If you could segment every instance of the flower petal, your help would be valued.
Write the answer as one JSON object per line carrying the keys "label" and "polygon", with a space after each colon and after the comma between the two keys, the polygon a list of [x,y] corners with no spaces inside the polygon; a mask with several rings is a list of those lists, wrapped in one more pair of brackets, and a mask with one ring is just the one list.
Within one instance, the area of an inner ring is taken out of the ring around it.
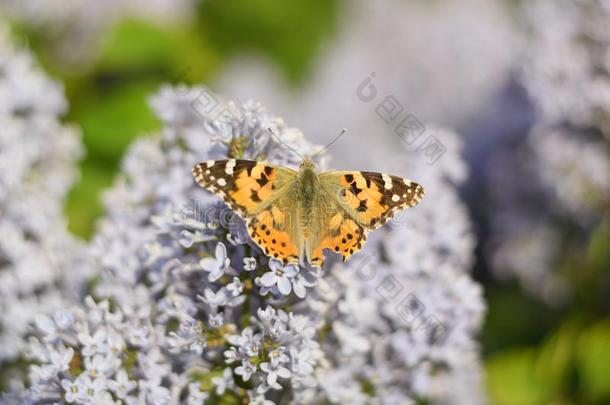
{"label": "flower petal", "polygon": [[304,298],[306,295],[306,289],[303,283],[299,280],[295,280],[295,282],[293,284],[293,289],[298,298]]}
{"label": "flower petal", "polygon": [[271,287],[277,283],[278,278],[275,272],[267,272],[260,278],[260,282],[263,286],[267,287]]}
{"label": "flower petal", "polygon": [[281,276],[277,281],[277,285],[279,290],[281,294],[285,295],[289,295],[291,291],[291,284],[289,278],[285,276]]}
{"label": "flower petal", "polygon": [[216,258],[219,262],[223,262],[227,257],[227,250],[224,244],[220,242],[216,245],[215,254]]}
{"label": "flower petal", "polygon": [[279,367],[275,370],[277,374],[277,375],[283,378],[289,378],[291,375],[291,371],[284,367]]}
{"label": "flower petal", "polygon": [[218,262],[216,259],[212,258],[202,258],[199,263],[203,270],[210,272],[216,271],[218,268]]}

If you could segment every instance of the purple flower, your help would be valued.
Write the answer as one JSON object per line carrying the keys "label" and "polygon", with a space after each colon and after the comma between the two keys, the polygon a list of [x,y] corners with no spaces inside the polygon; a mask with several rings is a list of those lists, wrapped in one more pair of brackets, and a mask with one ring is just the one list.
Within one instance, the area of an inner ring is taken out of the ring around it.
{"label": "purple flower", "polygon": [[216,247],[215,252],[215,258],[207,258],[201,259],[200,264],[203,270],[209,272],[208,278],[211,283],[219,279],[223,275],[225,271],[230,265],[230,260],[227,255],[227,250],[225,246],[222,242],[219,242]]}
{"label": "purple flower", "polygon": [[283,295],[289,295],[292,290],[292,284],[291,279],[297,275],[299,271],[298,267],[294,265],[288,265],[284,266],[280,261],[272,259],[269,263],[269,267],[270,271],[262,275],[259,282],[265,287],[272,287],[276,285],[279,291]]}

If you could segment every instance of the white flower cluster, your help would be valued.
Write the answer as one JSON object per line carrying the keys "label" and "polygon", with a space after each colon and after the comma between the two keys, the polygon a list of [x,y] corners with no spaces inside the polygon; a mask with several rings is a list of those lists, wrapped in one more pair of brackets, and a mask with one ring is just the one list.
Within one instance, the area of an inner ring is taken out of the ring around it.
{"label": "white flower cluster", "polygon": [[92,243],[91,253],[102,274],[85,306],[39,319],[40,336],[32,340],[31,350],[38,363],[30,369],[31,387],[25,395],[31,402],[201,404],[206,400],[236,400],[254,403],[411,403],[421,399],[469,403],[481,402],[478,349],[474,337],[479,329],[484,308],[479,288],[468,276],[474,243],[468,218],[457,196],[456,187],[466,176],[456,135],[446,130],[435,130],[449,150],[435,166],[412,173],[436,200],[391,223],[389,228],[371,234],[369,245],[345,265],[332,257],[324,269],[284,265],[265,256],[246,234],[243,222],[214,197],[196,185],[189,172],[198,161],[232,156],[294,166],[301,161],[283,142],[305,155],[320,149],[307,143],[299,131],[292,129],[254,103],[242,105],[223,102],[203,88],[166,87],[150,101],[165,126],[160,136],[140,139],[134,144],[123,163],[123,174],[106,198],[107,215]]}
{"label": "white flower cluster", "polygon": [[529,60],[525,70],[525,84],[541,112],[540,123],[534,130],[531,143],[540,160],[540,169],[544,181],[552,187],[559,202],[576,216],[599,210],[610,197],[610,66],[610,31],[606,28],[610,17],[610,5],[604,1],[586,1],[580,2],[540,0],[529,4],[527,9],[534,32],[534,39]]}
{"label": "white flower cluster", "polygon": [[21,357],[29,326],[38,314],[49,313],[70,303],[69,299],[78,295],[78,286],[82,278],[83,267],[78,264],[82,251],[80,244],[68,235],[63,214],[63,199],[78,173],[75,164],[82,152],[77,131],[62,124],[59,119],[66,107],[61,86],[49,80],[38,68],[29,53],[12,48],[7,32],[0,27],[0,312],[0,376],[5,382],[11,377],[12,363]]}
{"label": "white flower cluster", "polygon": [[507,174],[506,165],[500,162],[495,169],[511,188],[496,192],[496,197],[506,210],[499,209],[493,226],[499,248],[494,250],[494,264],[498,273],[515,274],[527,289],[551,303],[562,303],[569,296],[569,289],[564,280],[553,271],[560,253],[560,227],[569,224],[581,230],[592,229],[600,220],[601,214],[610,199],[610,114],[610,36],[607,26],[610,10],[606,1],[562,1],[538,0],[525,3],[525,15],[531,29],[523,72],[523,82],[537,110],[537,116],[526,145],[512,155],[521,155],[522,161],[517,163],[519,176]]}
{"label": "white flower cluster", "polygon": [[525,85],[543,114],[543,120],[547,122],[568,122],[577,127],[596,127],[608,130],[608,112],[610,108],[610,61],[608,56],[610,40],[610,33],[606,27],[610,16],[610,7],[606,0],[568,1],[537,0],[525,4],[525,16],[531,30],[531,35],[527,62],[524,73]]}

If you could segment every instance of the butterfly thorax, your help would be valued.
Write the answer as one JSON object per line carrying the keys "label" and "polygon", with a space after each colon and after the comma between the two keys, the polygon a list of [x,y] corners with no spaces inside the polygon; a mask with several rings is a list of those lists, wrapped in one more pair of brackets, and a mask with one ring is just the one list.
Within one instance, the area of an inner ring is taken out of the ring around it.
{"label": "butterfly thorax", "polygon": [[301,226],[305,233],[308,233],[311,229],[314,204],[316,200],[316,194],[319,190],[319,181],[317,175],[313,169],[313,165],[309,166],[302,166],[298,173],[295,190],[295,197],[299,207],[299,211],[298,214]]}

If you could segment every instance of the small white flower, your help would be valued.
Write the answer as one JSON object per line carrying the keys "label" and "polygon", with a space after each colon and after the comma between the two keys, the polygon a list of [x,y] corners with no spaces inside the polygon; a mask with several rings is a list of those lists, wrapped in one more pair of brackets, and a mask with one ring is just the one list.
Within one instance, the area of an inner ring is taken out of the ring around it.
{"label": "small white flower", "polygon": [[129,380],[128,376],[125,370],[121,369],[116,375],[114,379],[108,381],[108,388],[115,393],[116,397],[120,399],[125,399],[129,393],[135,389],[137,385],[136,382]]}
{"label": "small white flower", "polygon": [[56,350],[51,350],[49,354],[51,364],[54,369],[60,372],[67,371],[69,367],[74,354],[74,350],[70,347],[66,348],[62,346]]}
{"label": "small white flower", "polygon": [[198,299],[212,307],[216,307],[223,306],[227,305],[228,301],[226,294],[226,289],[222,288],[216,293],[210,288],[205,288],[203,296],[197,296]]}
{"label": "small white flower", "polygon": [[276,317],[276,311],[272,306],[268,305],[264,308],[266,309],[258,308],[257,310],[257,314],[260,320],[264,323],[271,323]]}
{"label": "small white flower", "polygon": [[168,358],[163,355],[158,347],[155,347],[146,353],[140,353],[138,357],[138,362],[143,373],[151,384],[154,382],[160,382],[162,378],[168,375],[171,371],[171,366]]}
{"label": "small white flower", "polygon": [[290,351],[291,364],[291,370],[295,373],[302,375],[308,375],[313,373],[314,369],[314,365],[316,360],[313,355],[312,351],[306,348],[299,350],[295,347],[291,347],[289,351]]}
{"label": "small white flower", "polygon": [[270,352],[269,355],[270,362],[273,367],[276,367],[283,363],[285,363],[289,361],[289,357],[286,355],[285,351],[285,347],[280,347]]}
{"label": "small white flower", "polygon": [[241,376],[244,381],[248,381],[251,377],[253,373],[255,373],[257,369],[255,365],[252,365],[248,359],[243,359],[242,361],[242,365],[237,367],[235,370],[236,374]]}
{"label": "small white flower", "polygon": [[107,332],[105,328],[100,328],[95,331],[92,337],[89,333],[80,333],[78,336],[79,341],[84,345],[81,352],[84,356],[92,356],[98,353],[106,353],[107,349],[107,341],[106,343]]}
{"label": "small white flower", "polygon": [[275,405],[274,401],[267,400],[264,395],[265,394],[261,394],[249,392],[250,400],[249,404],[252,405]]}
{"label": "small white flower", "polygon": [[211,380],[212,384],[216,387],[216,394],[221,395],[229,388],[233,387],[234,383],[232,372],[230,368],[225,368],[222,376],[214,377]]}
{"label": "small white flower", "polygon": [[154,380],[140,380],[140,390],[143,392],[146,399],[144,403],[149,403],[155,405],[163,405],[171,403],[171,395],[168,389],[164,387],[159,385],[159,381],[152,379]]}
{"label": "small white flower", "polygon": [[203,234],[200,230],[193,233],[187,230],[182,230],[179,237],[178,241],[183,247],[187,248],[191,248],[194,244],[199,243],[207,242],[215,239],[213,236]]}
{"label": "small white flower", "polygon": [[261,370],[267,374],[266,381],[269,386],[274,389],[279,390],[283,388],[277,381],[278,377],[286,379],[290,378],[291,374],[290,370],[283,366],[279,364],[275,366],[268,362],[264,362],[260,364]]}
{"label": "small white flower", "polygon": [[188,384],[188,389],[189,395],[187,399],[187,405],[203,405],[206,400],[208,399],[209,395],[207,392],[201,391],[200,383],[196,382]]}
{"label": "small white flower", "polygon": [[79,389],[79,385],[74,381],[67,379],[63,379],[61,382],[62,387],[64,390],[64,397],[67,403],[71,403],[76,401],[80,398]]}
{"label": "small white flower", "polygon": [[150,335],[149,337],[150,332],[147,328],[143,327],[133,327],[128,330],[127,334],[128,340],[132,345],[139,346],[144,346],[148,342]]}
{"label": "small white flower", "polygon": [[236,297],[240,295],[241,294],[243,290],[243,286],[239,278],[235,277],[234,277],[232,282],[226,286],[226,289],[230,292],[232,297]]}
{"label": "small white flower", "polygon": [[37,327],[44,335],[46,341],[54,341],[58,336],[59,329],[54,321],[51,317],[44,315],[40,314],[36,316],[35,321]]}
{"label": "small white flower", "polygon": [[284,266],[280,261],[274,259],[269,261],[269,267],[270,271],[263,274],[260,280],[261,284],[266,287],[270,287],[277,285],[279,292],[283,295],[289,295],[292,289],[291,279],[297,275],[299,271],[297,266],[293,265],[288,265]]}
{"label": "small white flower", "polygon": [[245,257],[243,260],[244,265],[243,268],[244,271],[249,272],[255,270],[257,266],[257,262],[255,258],[253,257]]}
{"label": "small white flower", "polygon": [[89,403],[100,403],[96,402],[105,388],[106,384],[105,380],[101,378],[97,378],[93,379],[87,375],[83,373],[77,378],[76,383],[78,386],[79,397],[79,401]]}
{"label": "small white flower", "polygon": [[86,357],[84,363],[85,361],[85,367],[89,376],[93,378],[97,378],[101,376],[107,375],[112,369],[113,364],[112,357],[108,356],[97,355],[93,357]]}
{"label": "small white flower", "polygon": [[221,327],[224,323],[224,316],[221,312],[216,314],[210,314],[209,317],[208,322],[211,328],[217,328]]}
{"label": "small white flower", "polygon": [[237,361],[239,357],[239,353],[237,351],[235,347],[231,347],[231,348],[225,351],[224,350],[225,361],[227,364],[231,364],[236,361]]}
{"label": "small white flower", "polygon": [[227,249],[223,243],[219,242],[216,247],[215,252],[215,258],[205,258],[200,260],[200,265],[203,270],[210,273],[208,276],[208,279],[211,283],[217,280],[223,275],[225,271],[230,265],[230,260],[227,255]]}
{"label": "small white flower", "polygon": [[237,350],[241,353],[245,353],[248,357],[257,356],[259,352],[260,346],[262,339],[262,334],[254,334],[252,327],[247,327],[242,331],[241,335],[233,335],[229,336],[228,340],[231,345],[237,346]]}

